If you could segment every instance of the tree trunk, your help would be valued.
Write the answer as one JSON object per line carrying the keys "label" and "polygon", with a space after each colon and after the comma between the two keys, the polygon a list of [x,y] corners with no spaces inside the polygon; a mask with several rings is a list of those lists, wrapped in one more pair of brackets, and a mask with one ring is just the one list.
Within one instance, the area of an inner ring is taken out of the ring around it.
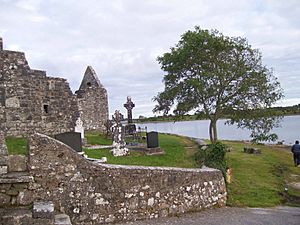
{"label": "tree trunk", "polygon": [[209,127],[209,131],[210,139],[211,143],[214,144],[217,142],[217,125],[216,127],[217,120],[213,119],[211,119]]}

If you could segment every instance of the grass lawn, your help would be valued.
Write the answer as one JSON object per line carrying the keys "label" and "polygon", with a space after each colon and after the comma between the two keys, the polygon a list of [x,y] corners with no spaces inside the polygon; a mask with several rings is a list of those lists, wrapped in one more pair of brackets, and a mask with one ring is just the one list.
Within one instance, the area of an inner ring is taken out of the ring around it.
{"label": "grass lawn", "polygon": [[159,143],[161,148],[165,151],[165,155],[153,155],[151,156],[143,155],[139,152],[130,152],[130,155],[122,157],[114,157],[108,149],[100,150],[93,150],[85,149],[85,153],[90,157],[95,158],[108,157],[108,164],[136,165],[153,166],[180,167],[187,168],[195,168],[196,166],[193,156],[198,147],[195,143],[187,138],[183,137],[176,136],[164,134],[159,134]]}
{"label": "grass lawn", "polygon": [[8,150],[8,152],[10,155],[14,155],[18,154],[23,155],[28,155],[27,139],[23,137],[22,138],[10,137],[6,137],[5,139]]}
{"label": "grass lawn", "polygon": [[88,132],[85,134],[85,138],[87,139],[88,144],[95,145],[110,145],[112,144],[112,140],[108,138],[105,137],[105,135],[97,133],[98,132]]}
{"label": "grass lawn", "polygon": [[[247,154],[243,153],[243,147],[246,147],[245,143],[239,142],[226,142],[224,143],[233,148],[231,152],[227,153],[227,159],[229,167],[233,168],[233,182],[228,185],[228,199],[227,204],[231,206],[267,207],[278,205],[285,203],[289,204],[291,202],[285,202],[287,197],[292,197],[299,200],[300,196],[300,191],[287,186],[289,182],[300,182],[300,168],[296,168],[293,164],[292,155],[289,150],[277,146],[253,146],[261,149],[263,154],[257,155]],[[287,193],[285,190],[286,186],[288,189]]]}

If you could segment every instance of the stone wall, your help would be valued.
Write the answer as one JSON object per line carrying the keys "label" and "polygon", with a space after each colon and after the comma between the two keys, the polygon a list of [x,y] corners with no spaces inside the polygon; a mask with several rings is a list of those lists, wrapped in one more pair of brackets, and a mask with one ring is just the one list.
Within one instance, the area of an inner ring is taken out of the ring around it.
{"label": "stone wall", "polygon": [[[0,131],[0,208],[7,207],[22,206],[31,204],[33,200],[32,196],[32,192],[30,190],[30,183],[33,184],[33,177],[28,174],[28,170],[27,163],[28,158],[26,156],[18,155],[8,155],[8,153],[3,132]],[[1,216],[0,221],[1,223]]]}
{"label": "stone wall", "polygon": [[108,102],[107,91],[100,82],[95,72],[91,66],[88,66],[86,70],[81,84],[79,89],[76,93],[78,101],[78,105],[81,119],[82,119],[84,128],[87,130],[97,130],[101,132],[105,132],[106,130],[105,124],[109,118],[108,117]]}
{"label": "stone wall", "polygon": [[29,170],[30,174],[34,179],[35,183],[32,195],[35,200],[46,200],[54,202],[56,210],[69,215],[73,223],[85,225],[94,224],[171,216],[187,212],[198,211],[209,207],[218,206],[224,206],[226,199],[226,192],[224,180],[222,174],[219,170],[211,169],[187,169],[107,165],[98,165],[87,160],[62,143],[43,135],[35,134],[30,139]]}
{"label": "stone wall", "polygon": [[61,78],[55,78],[47,77],[44,71],[30,69],[25,57],[24,53],[4,50],[0,50],[0,125],[0,129],[4,131],[7,135],[16,136],[27,135],[31,133],[38,132],[50,134],[60,133],[74,130],[76,120],[79,115],[76,97],[72,93],[66,80]]}
{"label": "stone wall", "polygon": [[108,119],[108,104],[107,91],[100,82],[94,70],[89,66],[86,71],[79,89],[75,96],[71,91],[68,83],[65,79],[57,78],[47,77],[45,71],[35,70],[30,69],[25,57],[25,53],[3,50],[2,45],[2,40],[0,37],[0,129],[8,135],[15,136],[26,136],[36,132],[44,133],[50,135],[71,131],[74,131],[76,119],[80,116],[85,130],[97,130],[103,132],[105,131],[105,124]]}

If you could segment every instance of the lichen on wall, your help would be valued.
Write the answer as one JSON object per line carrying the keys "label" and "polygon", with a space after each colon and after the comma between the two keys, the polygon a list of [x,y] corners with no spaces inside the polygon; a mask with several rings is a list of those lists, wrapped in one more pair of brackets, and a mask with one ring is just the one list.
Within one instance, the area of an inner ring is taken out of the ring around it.
{"label": "lichen on wall", "polygon": [[85,159],[67,146],[53,139],[43,135],[35,134],[30,139],[29,171],[34,178],[37,187],[33,192],[33,198],[53,201],[57,210],[69,215],[74,224],[94,224],[125,221],[163,217],[180,214],[187,212],[198,211],[206,208],[225,205],[226,199],[226,191],[224,179],[220,171],[213,169],[191,169],[148,167],[108,165],[98,165]]}

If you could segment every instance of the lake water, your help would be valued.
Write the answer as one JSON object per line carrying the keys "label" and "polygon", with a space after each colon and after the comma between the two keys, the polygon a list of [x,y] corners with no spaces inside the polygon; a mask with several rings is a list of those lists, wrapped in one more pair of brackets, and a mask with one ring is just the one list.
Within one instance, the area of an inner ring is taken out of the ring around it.
{"label": "lake water", "polygon": [[[194,121],[167,122],[143,123],[136,124],[141,127],[147,127],[147,131],[156,131],[158,132],[176,134],[191,137],[205,139],[209,139],[209,135],[208,131],[209,125],[209,120],[198,120]],[[300,140],[300,115],[295,116],[288,116],[284,117],[281,123],[281,127],[277,128],[273,130],[279,137],[278,141],[284,140],[284,144],[290,145],[294,143],[296,140]],[[250,134],[249,130],[236,128],[236,125],[232,125],[232,126],[224,124],[226,120],[219,120],[217,124],[218,130],[218,138],[221,140],[250,140]]]}

